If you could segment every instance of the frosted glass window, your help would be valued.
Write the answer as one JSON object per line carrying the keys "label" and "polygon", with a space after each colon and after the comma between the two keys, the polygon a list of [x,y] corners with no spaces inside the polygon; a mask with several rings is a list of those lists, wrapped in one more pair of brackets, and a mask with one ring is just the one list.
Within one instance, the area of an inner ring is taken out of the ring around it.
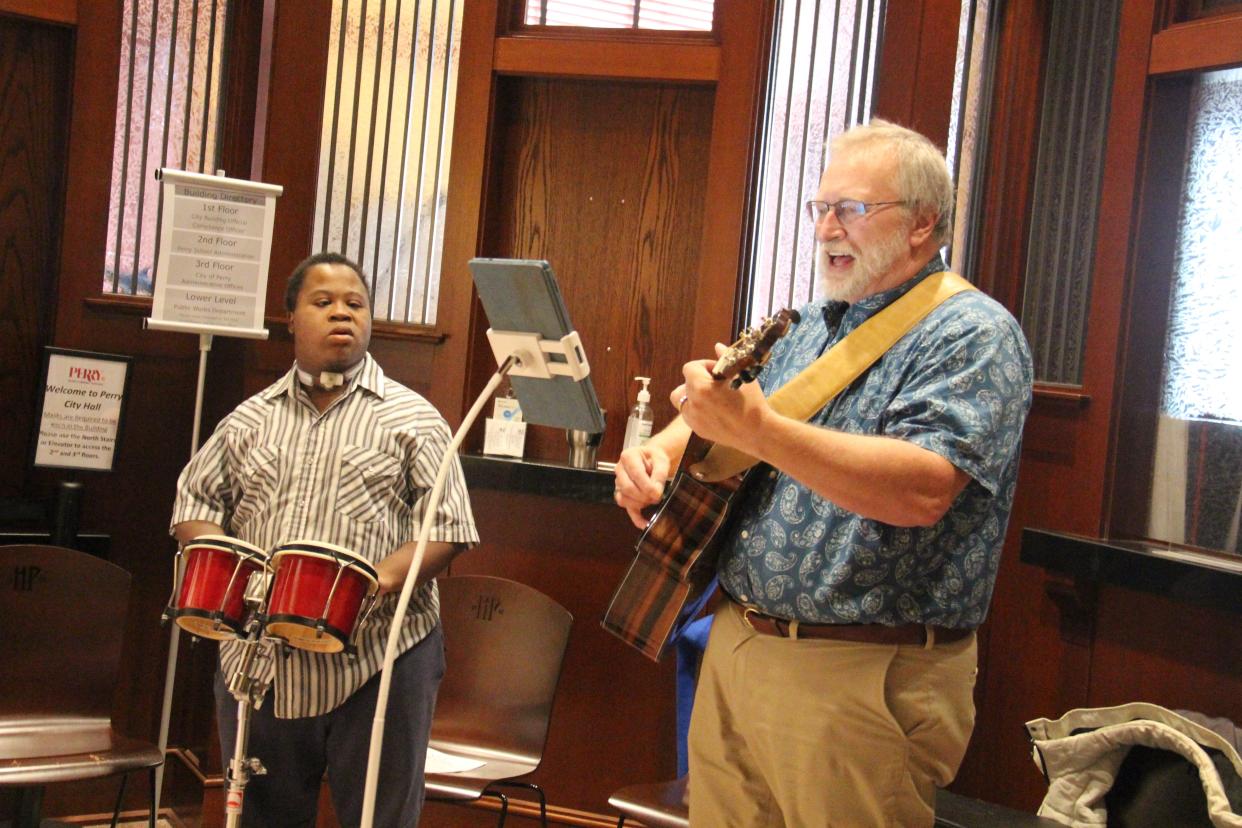
{"label": "frosted glass window", "polygon": [[1169,325],[1166,343],[1162,412],[1172,417],[1242,421],[1242,337],[1238,332],[1238,321],[1242,316],[1242,222],[1238,219],[1242,214],[1242,68],[1204,74],[1197,80],[1191,107],[1192,114],[1183,197],[1178,209],[1178,234]]}
{"label": "frosted glass window", "polygon": [[968,257],[971,208],[980,141],[983,101],[988,89],[987,48],[992,0],[962,0],[951,113],[948,137],[947,158],[950,171],[954,176],[957,189],[954,211],[954,232],[948,259],[949,266],[960,275],[970,273],[972,265]]}
{"label": "frosted glass window", "polygon": [[124,0],[120,62],[103,289],[105,293],[151,296],[159,191],[153,172],[162,167],[198,172],[215,173],[221,92],[222,45],[230,0]]}
{"label": "frosted glass window", "polygon": [[706,31],[712,30],[715,0],[528,0],[523,21],[528,25],[567,26],[601,28],[626,28],[663,30]]}
{"label": "frosted glass window", "polygon": [[1242,68],[1200,74],[1192,91],[1181,203],[1169,206],[1178,229],[1163,370],[1162,395],[1157,425],[1147,537],[1163,541],[1242,554],[1242,343],[1237,329],[1242,310],[1239,270],[1242,259],[1242,97]]}
{"label": "frosted glass window", "polygon": [[[802,204],[814,197],[824,165],[827,140],[850,127],[870,120],[885,4],[876,0],[810,0],[781,4],[770,76],[756,208],[757,233],[751,256],[752,282],[748,318],[753,323],[783,307],[797,307],[817,297],[814,224],[805,217]],[[963,189],[968,189],[982,95],[988,0],[962,0],[953,117],[949,139],[949,163],[963,170]],[[967,209],[966,193],[959,197],[959,210]]]}
{"label": "frosted glass window", "polygon": [[818,0],[810,2],[782,4],[777,22],[769,84],[757,194],[756,239],[752,255],[751,317],[753,321],[783,307],[796,307],[808,301],[815,290],[814,227],[804,216],[803,203],[814,196],[824,164],[825,140],[850,126],[867,120],[870,116],[884,4],[873,0]]}
{"label": "frosted glass window", "polygon": [[319,249],[338,251],[358,261],[370,277],[375,319],[434,325],[438,296],[463,4],[462,0],[441,0],[437,3],[397,0],[384,3],[347,0],[334,3],[325,89],[314,234]]}

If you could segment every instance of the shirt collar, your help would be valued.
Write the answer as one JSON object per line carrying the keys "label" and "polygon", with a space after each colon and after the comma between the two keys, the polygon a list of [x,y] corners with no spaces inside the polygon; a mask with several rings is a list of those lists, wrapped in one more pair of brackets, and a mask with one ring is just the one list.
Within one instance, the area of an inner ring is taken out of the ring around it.
{"label": "shirt collar", "polygon": [[[384,375],[381,368],[368,351],[364,356],[362,368],[345,386],[345,393],[350,393],[355,387],[360,388],[373,394],[380,399],[384,399]],[[279,381],[261,393],[263,397],[270,400],[285,395],[291,400],[296,400],[298,385],[296,363]]]}

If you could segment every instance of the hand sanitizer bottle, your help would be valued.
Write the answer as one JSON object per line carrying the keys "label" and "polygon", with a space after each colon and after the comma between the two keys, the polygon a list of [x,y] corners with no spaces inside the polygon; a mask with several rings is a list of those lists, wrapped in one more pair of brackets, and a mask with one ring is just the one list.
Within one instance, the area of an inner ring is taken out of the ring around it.
{"label": "hand sanitizer bottle", "polygon": [[649,404],[650,396],[648,385],[650,378],[644,377],[634,377],[643,384],[637,395],[637,401],[628,416],[622,450],[643,444],[651,437],[654,417],[652,408]]}

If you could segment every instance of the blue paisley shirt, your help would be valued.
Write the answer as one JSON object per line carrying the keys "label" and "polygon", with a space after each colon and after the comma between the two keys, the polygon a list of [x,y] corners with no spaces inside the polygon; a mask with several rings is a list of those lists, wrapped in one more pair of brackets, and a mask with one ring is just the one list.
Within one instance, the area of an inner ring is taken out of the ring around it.
{"label": "blue paisley shirt", "polygon": [[[810,422],[841,431],[902,439],[939,454],[972,478],[943,518],[931,527],[897,527],[848,512],[767,464],[752,469],[719,560],[720,583],[731,596],[768,614],[809,623],[925,623],[956,628],[976,628],[986,617],[1014,494],[1022,429],[1031,402],[1032,361],[1019,324],[1001,305],[978,290],[953,295],[924,318],[863,375],[811,418]],[[894,289],[851,303],[821,300],[801,308],[801,322],[776,345],[758,380],[767,395],[787,382],[848,333],[931,274],[946,269],[938,255],[912,279]]]}

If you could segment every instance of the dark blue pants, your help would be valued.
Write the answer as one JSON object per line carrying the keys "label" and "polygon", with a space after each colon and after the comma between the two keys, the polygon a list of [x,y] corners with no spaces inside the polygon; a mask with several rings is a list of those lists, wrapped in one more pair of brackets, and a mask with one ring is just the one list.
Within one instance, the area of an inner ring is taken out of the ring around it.
{"label": "dark blue pants", "polygon": [[[244,791],[242,825],[248,828],[314,828],[320,787],[326,771],[337,819],[347,828],[360,825],[371,734],[380,679],[377,673],[339,708],[320,716],[295,719],[276,719],[270,690],[261,708],[252,712],[246,756],[260,759],[268,773],[251,777]],[[385,718],[385,727],[373,824],[387,828],[411,828],[417,824],[423,801],[423,774],[436,693],[444,672],[443,638],[439,625],[426,638],[395,660]],[[226,769],[233,756],[237,729],[237,702],[228,691],[225,680],[217,670],[215,692],[222,757]]]}

